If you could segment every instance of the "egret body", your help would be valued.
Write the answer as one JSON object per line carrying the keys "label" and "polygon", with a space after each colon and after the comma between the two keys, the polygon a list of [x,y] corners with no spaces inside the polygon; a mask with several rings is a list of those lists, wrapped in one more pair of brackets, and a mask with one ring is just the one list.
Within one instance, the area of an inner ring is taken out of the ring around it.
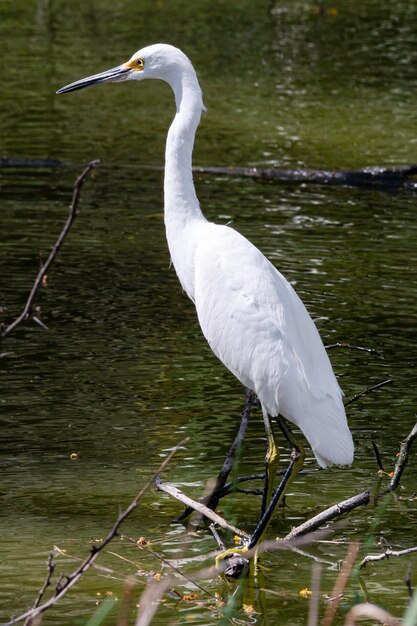
{"label": "egret body", "polygon": [[231,227],[209,222],[202,213],[195,191],[192,173],[192,153],[195,134],[204,108],[201,89],[194,68],[185,54],[174,46],[157,43],[136,52],[129,61],[111,70],[80,80],[61,89],[57,93],[72,91],[99,83],[152,78],[166,81],[173,90],[176,104],[176,114],[167,135],[164,188],[164,214],[167,240],[172,261],[182,287],[195,305],[201,329],[214,353],[241,383],[256,393],[260,401],[268,434],[269,416],[284,416],[304,433],[320,466],[352,463],[354,448],[342,400],[342,393],[334,374],[327,354],[315,325],[301,300],[287,280],[254,245]]}

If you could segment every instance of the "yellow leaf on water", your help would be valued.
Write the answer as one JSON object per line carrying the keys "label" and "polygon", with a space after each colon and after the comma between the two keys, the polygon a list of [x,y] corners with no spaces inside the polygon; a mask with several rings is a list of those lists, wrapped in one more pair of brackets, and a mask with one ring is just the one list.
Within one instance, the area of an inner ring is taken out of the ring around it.
{"label": "yellow leaf on water", "polygon": [[136,541],[137,545],[142,546],[144,546],[148,544],[148,541],[142,536]]}
{"label": "yellow leaf on water", "polygon": [[193,601],[198,599],[198,594],[194,593],[187,593],[189,594],[184,594],[182,597],[185,602],[188,602]]}
{"label": "yellow leaf on water", "polygon": [[310,590],[306,587],[307,588],[304,588],[299,591],[299,595],[302,597],[307,598],[312,594],[312,591]]}
{"label": "yellow leaf on water", "polygon": [[256,612],[253,606],[254,605],[243,604],[243,609],[245,613],[249,616],[254,614]]}

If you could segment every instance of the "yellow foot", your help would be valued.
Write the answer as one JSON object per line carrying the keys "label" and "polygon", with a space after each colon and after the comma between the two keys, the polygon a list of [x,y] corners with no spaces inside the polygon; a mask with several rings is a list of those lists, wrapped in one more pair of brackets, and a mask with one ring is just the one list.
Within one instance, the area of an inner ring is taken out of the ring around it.
{"label": "yellow foot", "polygon": [[248,551],[247,546],[242,548],[231,548],[218,555],[215,560],[216,567],[220,570],[220,575],[226,578],[231,578],[235,579],[247,576],[249,572],[250,562],[247,558],[243,557],[244,553]]}

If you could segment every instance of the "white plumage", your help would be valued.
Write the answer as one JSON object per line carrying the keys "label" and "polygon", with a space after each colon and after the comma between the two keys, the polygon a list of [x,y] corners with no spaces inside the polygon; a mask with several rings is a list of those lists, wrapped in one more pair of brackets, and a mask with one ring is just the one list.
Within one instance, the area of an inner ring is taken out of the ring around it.
{"label": "white plumage", "polygon": [[182,286],[195,305],[202,331],[214,353],[243,384],[256,392],[264,410],[271,416],[282,415],[301,429],[311,446],[318,462],[323,467],[333,464],[350,464],[353,460],[353,441],[347,423],[341,392],[319,334],[303,303],[289,283],[255,246],[232,228],[207,222],[200,209],[192,179],[192,152],[195,134],[204,107],[201,91],[195,71],[189,59],[177,48],[164,44],[158,44],[141,49],[126,63],[111,70],[76,82],[61,89],[59,93],[76,90],[97,83],[136,79],[154,78],[166,81],[174,92],[177,111],[167,136],[164,190],[166,234],[172,261]]}

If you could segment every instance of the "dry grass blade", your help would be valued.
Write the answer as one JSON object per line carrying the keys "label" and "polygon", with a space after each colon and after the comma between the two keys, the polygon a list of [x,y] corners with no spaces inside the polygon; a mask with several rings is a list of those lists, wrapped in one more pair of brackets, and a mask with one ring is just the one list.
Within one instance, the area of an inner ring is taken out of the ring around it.
{"label": "dry grass blade", "polygon": [[402,622],[391,614],[380,607],[370,603],[362,603],[356,605],[347,613],[344,626],[355,626],[359,618],[366,618],[374,620],[388,626],[401,626]]}
{"label": "dry grass blade", "polygon": [[133,591],[137,583],[133,577],[128,577],[124,583],[124,591],[122,599],[120,604],[119,615],[117,626],[128,626],[129,610],[131,606],[133,597]]}
{"label": "dry grass blade", "polygon": [[332,594],[333,599],[327,608],[322,622],[322,626],[331,626],[333,621],[339,604],[342,598],[349,577],[355,562],[359,549],[359,542],[352,542],[348,549],[347,555],[339,575],[335,583]]}
{"label": "dry grass blade", "polygon": [[316,562],[312,565],[311,588],[312,593],[310,597],[309,603],[308,622],[308,626],[317,626],[318,622],[319,611],[320,595],[320,587],[321,575],[322,567],[320,563]]}
{"label": "dry grass blade", "polygon": [[175,581],[174,577],[169,575],[160,581],[150,583],[145,589],[139,601],[139,607],[135,624],[135,626],[149,626],[158,608],[160,600],[168,588],[173,585]]}

